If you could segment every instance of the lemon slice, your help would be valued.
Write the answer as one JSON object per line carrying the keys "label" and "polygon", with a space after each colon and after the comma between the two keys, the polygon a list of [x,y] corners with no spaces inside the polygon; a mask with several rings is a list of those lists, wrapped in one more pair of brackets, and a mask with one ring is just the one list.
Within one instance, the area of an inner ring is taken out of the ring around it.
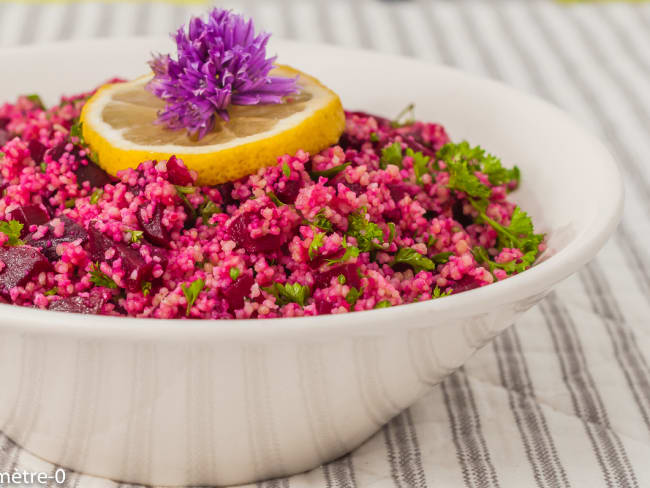
{"label": "lemon slice", "polygon": [[153,123],[165,103],[144,89],[152,75],[139,78],[131,82],[106,85],[98,90],[83,107],[80,120],[83,124],[83,135],[87,144],[97,153],[99,165],[112,175],[123,169],[137,167],[140,162],[147,160],[164,160],[173,155],[183,160],[187,167],[198,172],[198,185],[212,185],[234,180],[255,172],[260,168],[275,164],[279,156],[296,153],[300,149],[314,154],[337,142],[345,126],[345,117],[339,97],[313,77],[286,66],[277,66],[271,73],[277,76],[298,77],[299,94],[288,96],[282,104],[247,106],[233,106],[229,109],[230,119],[227,123],[219,118],[214,130],[198,141],[190,139],[185,130],[171,130]]}

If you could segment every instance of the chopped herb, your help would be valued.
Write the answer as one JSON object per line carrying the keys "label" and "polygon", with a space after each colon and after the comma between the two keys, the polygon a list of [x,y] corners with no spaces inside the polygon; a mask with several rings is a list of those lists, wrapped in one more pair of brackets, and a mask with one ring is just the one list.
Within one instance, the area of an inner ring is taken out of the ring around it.
{"label": "chopped herb", "polygon": [[196,188],[192,186],[188,186],[174,185],[178,193],[187,194],[191,194],[195,193],[196,189]]}
{"label": "chopped herb", "polygon": [[88,155],[88,157],[93,163],[98,164],[99,164],[99,159],[98,154],[96,151],[92,150]]}
{"label": "chopped herb", "polygon": [[396,227],[394,223],[392,222],[387,223],[389,230],[389,235],[388,242],[391,243],[392,243],[395,237],[396,233]]}
{"label": "chopped herb", "polygon": [[449,261],[449,257],[453,255],[453,252],[441,252],[431,257],[431,259],[434,263],[439,264],[444,264],[448,262]]}
{"label": "chopped herb", "polygon": [[343,248],[345,249],[345,253],[339,258],[327,259],[327,262],[330,266],[335,264],[342,263],[350,259],[355,258],[359,256],[360,252],[359,248],[355,247],[356,246],[347,245],[346,239],[344,236],[342,243]]}
{"label": "chopped herb", "polygon": [[275,282],[272,286],[263,288],[263,290],[274,296],[276,298],[276,302],[281,306],[290,303],[296,303],[304,307],[305,303],[310,295],[310,290],[308,286],[305,286],[298,283],[290,284],[283,284]]}
{"label": "chopped herb", "polygon": [[374,306],[375,309],[388,308],[392,306],[391,302],[388,300],[383,300],[379,302]]}
{"label": "chopped herb", "polygon": [[[384,241],[384,237],[383,230],[377,224],[373,223],[366,219],[366,209],[362,208],[360,212],[351,213],[348,217],[348,228],[347,235],[353,237],[357,240],[357,246],[361,252],[368,252],[374,250],[382,249],[381,245]],[[374,241],[379,241],[379,244]]]}
{"label": "chopped herb", "polygon": [[325,177],[329,179],[332,178],[341,172],[346,168],[351,165],[351,162],[347,162],[345,163],[325,170],[319,171],[311,171],[310,176],[313,181],[317,181],[321,177]]}
{"label": "chopped herb", "polygon": [[47,164],[45,162],[41,162],[39,166],[42,173],[45,173],[47,169]]}
{"label": "chopped herb", "polygon": [[143,294],[143,296],[147,296],[150,294],[152,287],[152,283],[148,281],[144,281],[141,286],[141,290]]}
{"label": "chopped herb", "polygon": [[427,247],[430,248],[433,246],[434,246],[438,239],[433,236],[434,235],[429,235],[427,242]]}
{"label": "chopped herb", "polygon": [[382,154],[380,160],[380,169],[386,169],[387,165],[391,164],[399,167],[400,169],[402,166],[402,148],[400,142],[396,142],[382,149]]}
{"label": "chopped herb", "polygon": [[324,244],[324,240],[325,234],[321,233],[315,233],[311,242],[308,249],[308,253],[310,260],[313,260],[315,254]]}
{"label": "chopped herb", "polygon": [[398,264],[405,264],[411,266],[416,274],[417,273],[423,270],[430,271],[434,271],[436,267],[436,263],[427,257],[419,253],[415,249],[409,248],[400,248],[395,256],[395,258],[391,266]]}
{"label": "chopped herb", "polygon": [[414,103],[411,103],[403,109],[391,123],[391,127],[396,128],[411,125],[415,122],[415,116],[414,111],[415,107]]}
{"label": "chopped herb", "polygon": [[75,202],[77,201],[73,198],[66,200],[64,204],[64,207],[68,209],[75,207]]}
{"label": "chopped herb", "polygon": [[0,152],[0,158],[4,157],[5,155],[5,153],[1,151]]}
{"label": "chopped herb", "polygon": [[52,296],[58,293],[58,287],[54,287],[44,292],[44,295],[47,296]]}
{"label": "chopped herb", "polygon": [[285,205],[277,196],[274,192],[270,191],[266,193],[268,194],[267,195],[272,202],[278,207],[284,206]]}
{"label": "chopped herb", "polygon": [[132,243],[136,243],[141,241],[143,237],[143,231],[137,230],[130,230],[130,236],[131,234],[130,240]]}
{"label": "chopped herb", "polygon": [[344,285],[346,283],[346,279],[345,275],[341,274],[339,274],[337,278],[338,283],[342,285]]}
{"label": "chopped herb", "polygon": [[229,275],[232,280],[233,281],[237,280],[237,279],[240,275],[241,271],[236,267],[231,267],[229,270]]}
{"label": "chopped herb", "polygon": [[45,106],[40,97],[38,94],[29,94],[31,95],[26,95],[25,97],[41,109],[45,111]]}
{"label": "chopped herb", "polygon": [[9,221],[4,221],[0,222],[0,232],[4,233],[8,238],[7,244],[10,246],[17,246],[25,244],[20,238],[21,233],[24,226],[23,223],[16,220],[11,220]]}
{"label": "chopped herb", "polygon": [[204,224],[207,225],[210,219],[214,214],[223,212],[219,205],[218,205],[206,196],[203,204],[200,205],[198,212],[202,218]]}
{"label": "chopped herb", "polygon": [[91,204],[97,204],[104,192],[104,190],[97,188],[99,189],[95,189],[91,195],[90,200],[89,200]]}
{"label": "chopped herb", "polygon": [[351,287],[345,298],[348,304],[352,307],[355,305],[359,298],[362,294],[362,291],[356,288],[352,287]]}
{"label": "chopped herb", "polygon": [[444,292],[437,286],[435,286],[432,295],[434,299],[439,298],[446,296],[450,296],[453,291],[453,289],[449,288]]}
{"label": "chopped herb", "polygon": [[421,176],[428,172],[428,164],[430,160],[429,156],[424,156],[422,152],[415,152],[411,149],[407,147],[406,156],[413,157],[413,168],[416,179],[417,184],[421,185],[423,184]]}
{"label": "chopped herb", "polygon": [[370,138],[371,142],[379,142],[379,138],[376,132],[375,133],[374,131],[370,133]]}
{"label": "chopped herb", "polygon": [[73,137],[77,137],[79,142],[79,144],[84,145],[85,145],[85,140],[83,136],[83,124],[77,120],[71,127],[70,130],[70,136]]}
{"label": "chopped herb", "polygon": [[99,263],[96,262],[91,264],[90,275],[90,281],[96,285],[102,287],[113,289],[117,289],[118,286],[113,279],[100,270]]}
{"label": "chopped herb", "polygon": [[317,213],[313,225],[324,231],[329,232],[333,232],[333,225],[324,214],[322,210]]}
{"label": "chopped herb", "polygon": [[282,163],[282,171],[284,175],[286,178],[290,178],[291,174],[291,169],[286,161]]}
{"label": "chopped herb", "polygon": [[203,289],[205,285],[204,280],[199,278],[191,283],[188,287],[184,282],[181,287],[186,299],[187,303],[186,312],[186,316],[189,316],[191,308],[197,299],[199,294]]}

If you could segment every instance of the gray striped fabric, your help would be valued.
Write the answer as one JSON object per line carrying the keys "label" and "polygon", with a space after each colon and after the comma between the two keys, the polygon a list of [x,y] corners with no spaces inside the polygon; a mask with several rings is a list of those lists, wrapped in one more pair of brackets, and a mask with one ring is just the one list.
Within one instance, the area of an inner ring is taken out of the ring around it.
{"label": "gray striped fabric", "polygon": [[[263,487],[511,487],[650,487],[650,258],[647,244],[650,239],[650,49],[650,4],[616,2],[568,6],[543,0],[429,1],[376,2],[369,0],[232,0],[219,3],[253,16],[259,25],[278,36],[375,49],[447,64],[497,79],[538,95],[565,109],[604,139],[621,163],[627,184],[626,214],[617,233],[598,258],[576,276],[566,281],[547,299],[421,401],[397,417],[354,453],[319,469],[292,478],[259,483]],[[164,34],[207,7],[199,4],[109,3],[39,4],[0,2],[0,46],[94,37]],[[28,454],[6,437],[0,437],[0,472],[16,468],[39,471],[57,469]],[[114,487],[115,483],[70,473],[66,485],[85,487]]]}

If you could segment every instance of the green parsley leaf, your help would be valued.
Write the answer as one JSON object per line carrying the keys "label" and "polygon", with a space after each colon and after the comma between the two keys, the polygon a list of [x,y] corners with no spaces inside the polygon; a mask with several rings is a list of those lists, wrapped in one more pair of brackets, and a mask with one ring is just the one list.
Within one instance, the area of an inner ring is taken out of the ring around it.
{"label": "green parsley leaf", "polygon": [[358,257],[360,253],[360,249],[355,246],[348,245],[344,236],[342,243],[343,248],[345,249],[345,253],[339,258],[327,259],[327,263],[331,266],[335,264],[343,263],[350,259]]}
{"label": "green parsley leaf", "polygon": [[190,214],[189,216],[193,222],[197,217],[197,212],[195,208],[191,203],[187,197],[187,194],[193,194],[196,188],[187,186],[174,185],[178,196],[181,200],[186,211]]}
{"label": "green parsley leaf", "polygon": [[64,207],[68,209],[76,207],[75,206],[76,199],[72,198],[67,200],[64,203]]}
{"label": "green parsley leaf", "polygon": [[202,218],[204,224],[207,226],[213,214],[220,213],[222,212],[221,207],[207,197],[203,197],[205,198],[204,203],[199,206],[198,212]]}
{"label": "green parsley leaf", "polygon": [[352,307],[354,307],[354,306],[362,294],[362,291],[356,288],[352,287],[351,287],[345,298],[348,304]]}
{"label": "green parsley leaf", "polygon": [[196,189],[196,188],[192,186],[188,186],[174,185],[178,193],[185,194],[191,194],[195,193]]}
{"label": "green parsley leaf", "polygon": [[325,233],[316,233],[313,238],[310,244],[308,249],[308,253],[310,260],[313,260],[315,252],[324,245],[324,241]]}
{"label": "green parsley leaf", "polygon": [[[361,252],[368,252],[373,250],[382,249],[381,245],[384,241],[384,237],[383,230],[376,224],[371,222],[366,219],[366,210],[364,207],[360,212],[356,212],[348,215],[348,228],[347,235],[353,237],[357,240],[357,246]],[[378,244],[374,241],[376,240],[380,243]]]}
{"label": "green parsley leaf", "polygon": [[94,190],[90,197],[89,202],[92,204],[97,204],[104,192],[104,190],[99,188]]}
{"label": "green parsley leaf", "polygon": [[283,174],[286,178],[290,178],[291,174],[291,169],[286,161],[282,163],[282,170]]}
{"label": "green parsley leaf", "polygon": [[333,232],[333,225],[324,214],[322,208],[316,215],[313,225],[322,230],[328,232]]}
{"label": "green parsley leaf", "polygon": [[4,157],[5,155],[5,153],[1,151],[0,152],[0,158]]}
{"label": "green parsley leaf", "polygon": [[274,192],[270,191],[266,193],[268,194],[267,195],[274,204],[278,207],[284,206],[285,205],[277,196]]}
{"label": "green parsley leaf", "polygon": [[11,220],[9,221],[4,221],[0,222],[0,232],[4,233],[9,238],[7,242],[8,246],[17,246],[25,244],[20,238],[21,233],[24,226],[22,223],[16,220]]}
{"label": "green parsley leaf", "polygon": [[188,287],[185,283],[181,284],[181,287],[187,301],[186,316],[189,316],[191,308],[197,299],[199,294],[203,289],[205,285],[204,280],[200,278],[192,282]]}
{"label": "green parsley leaf", "polygon": [[379,302],[374,306],[375,309],[388,308],[392,306],[391,302],[388,300],[383,300]]}
{"label": "green parsley leaf", "polygon": [[416,274],[417,273],[423,270],[430,271],[434,271],[436,267],[436,263],[432,260],[416,251],[415,249],[409,248],[400,248],[397,253],[391,266],[398,264],[405,264],[411,266]]}
{"label": "green parsley leaf", "polygon": [[346,168],[351,165],[351,162],[347,162],[345,163],[325,170],[319,171],[311,171],[310,176],[313,181],[318,181],[319,177],[325,177],[329,179],[335,176]]}
{"label": "green parsley leaf", "polygon": [[58,293],[58,287],[54,287],[44,292],[44,295],[47,296],[52,296]]}
{"label": "green parsley leaf", "polygon": [[96,263],[91,264],[90,275],[90,281],[95,284],[95,285],[112,289],[117,289],[118,286],[113,279],[100,270],[99,263],[95,262]]}
{"label": "green parsley leaf", "polygon": [[338,283],[342,285],[344,285],[346,283],[346,279],[345,275],[341,274],[339,274],[337,278]]}
{"label": "green parsley leaf", "polygon": [[382,154],[380,160],[380,168],[385,170],[388,164],[397,165],[400,169],[402,166],[402,148],[400,142],[396,142],[382,149]]}
{"label": "green parsley leaf", "polygon": [[438,239],[433,236],[434,235],[429,235],[428,239],[427,240],[427,247],[430,248],[434,246]]}
{"label": "green parsley leaf", "polygon": [[141,290],[143,294],[143,296],[147,296],[150,294],[152,287],[152,283],[148,281],[144,281],[141,286]]}
{"label": "green parsley leaf", "polygon": [[130,235],[130,240],[132,243],[136,243],[141,241],[143,237],[143,231],[137,230],[131,230],[129,231]]}
{"label": "green parsley leaf", "polygon": [[299,283],[289,284],[283,284],[275,282],[272,286],[263,288],[263,290],[274,296],[275,296],[277,303],[281,306],[290,303],[296,303],[304,307],[305,303],[310,295],[310,290],[308,286],[300,285]]}
{"label": "green parsley leaf", "polygon": [[415,115],[414,111],[415,107],[414,103],[411,103],[403,109],[391,123],[391,127],[396,128],[411,125],[415,122]]}
{"label": "green parsley leaf", "polygon": [[45,106],[40,97],[38,94],[29,94],[31,95],[26,95],[25,97],[41,109],[45,111]]}
{"label": "green parsley leaf", "polygon": [[229,271],[229,275],[232,281],[235,281],[240,275],[241,271],[236,267],[231,267]]}
{"label": "green parsley leaf", "polygon": [[428,164],[430,160],[429,156],[424,156],[422,152],[414,152],[411,148],[407,148],[406,155],[413,158],[413,168],[416,179],[417,184],[422,185],[422,176],[428,172]]}
{"label": "green parsley leaf", "polygon": [[450,296],[453,291],[454,290],[450,288],[444,292],[437,286],[436,285],[434,289],[432,295],[434,299],[440,298],[446,296]]}
{"label": "green parsley leaf", "polygon": [[390,222],[387,224],[389,228],[389,235],[388,242],[391,243],[392,243],[395,237],[396,233],[396,227],[394,223],[392,222]]}
{"label": "green parsley leaf", "polygon": [[371,142],[379,142],[379,138],[376,132],[375,133],[374,131],[370,133],[370,138]]}
{"label": "green parsley leaf", "polygon": [[466,162],[447,161],[447,169],[450,175],[448,184],[448,188],[461,192],[463,192],[469,196],[479,198],[488,198],[491,193],[491,189],[482,183],[470,168]]}
{"label": "green parsley leaf", "polygon": [[85,145],[85,140],[83,136],[83,124],[77,120],[72,126],[71,126],[69,135],[71,136],[69,137],[77,137],[80,145]]}
{"label": "green parsley leaf", "polygon": [[39,166],[42,173],[45,173],[47,169],[47,164],[45,162],[41,162]]}
{"label": "green parsley leaf", "polygon": [[453,255],[453,252],[441,252],[431,257],[431,259],[434,263],[439,264],[444,264],[448,262],[449,261],[449,257]]}

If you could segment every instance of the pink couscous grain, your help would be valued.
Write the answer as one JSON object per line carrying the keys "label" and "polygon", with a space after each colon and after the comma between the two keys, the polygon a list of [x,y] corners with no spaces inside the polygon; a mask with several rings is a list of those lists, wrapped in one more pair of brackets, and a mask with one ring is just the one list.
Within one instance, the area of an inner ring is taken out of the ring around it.
{"label": "pink couscous grain", "polygon": [[[71,133],[87,94],[62,99],[61,104],[46,110],[37,102],[24,96],[0,109],[0,300],[18,305],[62,311],[139,317],[208,319],[294,317],[372,309],[431,299],[483,286],[525,270],[544,247],[541,236],[532,234],[508,193],[518,185],[518,172],[480,165],[481,154],[459,145],[456,157],[444,156],[450,141],[442,125],[420,122],[399,126],[383,118],[360,112],[346,113],[346,129],[338,144],[312,156],[302,151],[280,157],[277,164],[237,181],[213,187],[196,187],[196,175],[176,159],[142,162],[138,168],[122,171],[113,179],[93,163],[92,152]],[[458,186],[461,176],[480,189]],[[527,231],[533,242],[519,245]],[[454,169],[465,152],[464,168]]]}

